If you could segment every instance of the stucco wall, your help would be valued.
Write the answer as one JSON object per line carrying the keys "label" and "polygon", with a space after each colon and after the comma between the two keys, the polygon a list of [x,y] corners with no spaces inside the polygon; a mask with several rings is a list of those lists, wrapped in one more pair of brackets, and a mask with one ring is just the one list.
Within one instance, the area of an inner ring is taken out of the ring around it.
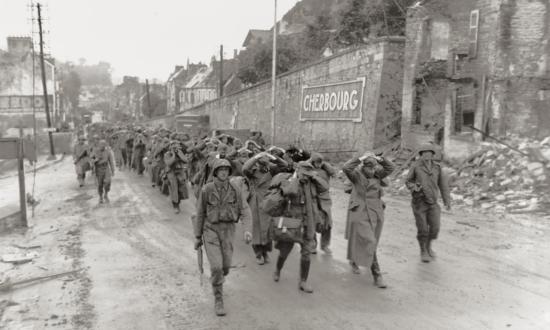
{"label": "stucco wall", "polygon": [[[391,137],[400,136],[402,82],[403,76],[402,62],[404,47],[404,39],[400,38],[373,40],[369,45],[340,54],[298,70],[279,76],[277,80],[275,132],[275,144],[282,145],[301,142],[306,147],[318,150],[362,151],[382,145]],[[265,82],[240,92],[204,104],[185,112],[191,114],[209,114],[212,128],[247,128],[263,131],[266,141],[270,141],[271,123],[271,82]],[[363,102],[363,118],[361,122],[343,121],[300,121],[300,112],[302,89],[304,85],[319,85],[354,80],[363,76],[366,80]]]}

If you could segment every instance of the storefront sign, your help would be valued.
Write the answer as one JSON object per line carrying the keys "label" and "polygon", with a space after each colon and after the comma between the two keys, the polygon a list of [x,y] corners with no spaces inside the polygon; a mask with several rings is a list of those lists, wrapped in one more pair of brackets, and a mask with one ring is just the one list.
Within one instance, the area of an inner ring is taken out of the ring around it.
{"label": "storefront sign", "polygon": [[357,122],[361,122],[362,118],[363,98],[365,86],[365,78],[360,78],[356,80],[331,84],[315,86],[303,86],[300,110],[300,121],[315,120],[345,120]]}

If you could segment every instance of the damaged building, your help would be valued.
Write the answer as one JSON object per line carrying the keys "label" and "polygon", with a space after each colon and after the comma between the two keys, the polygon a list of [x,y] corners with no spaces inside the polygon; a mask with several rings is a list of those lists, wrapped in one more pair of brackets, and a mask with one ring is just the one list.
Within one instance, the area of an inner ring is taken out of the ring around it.
{"label": "damaged building", "polygon": [[407,20],[404,83],[402,113],[402,143],[405,148],[413,149],[420,143],[432,141],[441,145],[450,159],[458,159],[466,157],[476,151],[486,134],[497,136],[510,133],[533,137],[542,137],[550,135],[550,46],[549,42],[550,26],[550,2],[546,0],[429,0],[420,2],[408,10]]}

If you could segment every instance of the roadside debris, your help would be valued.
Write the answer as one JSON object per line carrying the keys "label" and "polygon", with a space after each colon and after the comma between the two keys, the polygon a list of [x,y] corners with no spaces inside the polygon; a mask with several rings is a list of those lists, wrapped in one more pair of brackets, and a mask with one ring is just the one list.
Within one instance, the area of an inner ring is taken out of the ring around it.
{"label": "roadside debris", "polygon": [[60,277],[76,273],[80,271],[82,269],[77,269],[79,270],[75,270],[59,273],[53,274],[21,280],[13,282],[8,278],[4,281],[5,282],[0,283],[0,292],[3,291],[3,292],[10,291],[16,286],[39,281],[50,280]]}
{"label": "roadside debris", "polygon": [[38,256],[38,254],[34,252],[30,253],[24,254],[8,254],[2,255],[0,261],[4,262],[5,263],[10,263],[16,265],[27,263],[32,261],[32,260]]}
{"label": "roadside debris", "polygon": [[[474,207],[486,212],[507,213],[548,212],[550,208],[550,155],[550,136],[540,141],[508,134],[503,140],[520,152],[496,142],[482,142],[480,150],[461,163],[444,164],[450,179],[451,195],[453,203],[470,207]],[[396,180],[391,184],[394,192],[404,195],[410,194],[404,185],[408,172],[407,167],[403,166],[394,175]]]}

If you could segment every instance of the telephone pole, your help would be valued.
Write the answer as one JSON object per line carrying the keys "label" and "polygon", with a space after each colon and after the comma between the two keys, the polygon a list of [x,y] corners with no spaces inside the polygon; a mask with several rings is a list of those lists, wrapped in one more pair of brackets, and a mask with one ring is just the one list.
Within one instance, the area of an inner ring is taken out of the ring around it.
{"label": "telephone pole", "polygon": [[219,81],[220,86],[219,87],[220,91],[219,95],[220,99],[223,95],[224,91],[223,68],[223,45],[220,45],[220,77],[219,75],[220,83]]}
{"label": "telephone pole", "polygon": [[50,148],[50,158],[55,158],[55,153],[52,133],[51,130],[51,120],[49,111],[49,107],[47,87],[45,65],[43,47],[43,33],[42,29],[41,6],[38,2],[37,6],[39,33],[40,58],[41,68],[42,83],[44,98],[46,117],[47,125],[49,130],[48,131],[49,140]]}
{"label": "telephone pole", "polygon": [[277,43],[277,0],[274,0],[274,17],[273,38],[273,42],[272,65],[272,78],[271,113],[271,144],[274,145],[275,143],[275,105],[276,83],[276,61],[277,49],[276,51]]}

